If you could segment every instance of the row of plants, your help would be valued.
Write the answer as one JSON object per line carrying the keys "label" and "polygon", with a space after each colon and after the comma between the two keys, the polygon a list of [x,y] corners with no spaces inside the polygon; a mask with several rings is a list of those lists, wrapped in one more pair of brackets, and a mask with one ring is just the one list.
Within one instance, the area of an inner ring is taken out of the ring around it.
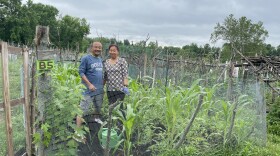
{"label": "row of plants", "polygon": [[51,77],[50,84],[51,88],[50,92],[52,96],[51,100],[46,103],[45,107],[44,117],[43,121],[37,121],[36,125],[38,130],[34,135],[34,142],[38,149],[42,144],[45,149],[45,153],[48,155],[76,155],[78,144],[74,139],[74,135],[84,136],[88,130],[87,126],[82,126],[78,127],[75,122],[76,116],[82,116],[82,111],[79,106],[80,101],[82,97],[81,91],[84,87],[81,83],[81,79],[79,75],[75,66],[67,64],[59,64],[53,68],[51,72],[46,75]]}
{"label": "row of plants", "polygon": [[[259,111],[261,104],[256,105],[256,84],[247,85],[246,91],[234,88],[234,100],[230,101],[226,99],[226,92],[227,84],[217,84],[211,87],[204,87],[204,80],[198,80],[190,84],[185,84],[181,86],[172,86],[171,82],[166,89],[158,80],[156,87],[152,88],[150,86],[141,84],[133,78],[130,83],[131,95],[126,97],[125,102],[125,118],[117,106],[113,113],[113,120],[120,120],[123,124],[125,131],[123,131],[125,137],[119,142],[123,146],[119,146],[125,155],[235,155],[278,155],[280,147],[279,144],[280,140],[277,119],[277,113],[280,111],[277,105],[278,97],[274,108],[269,115],[268,138],[267,142],[262,138],[266,138],[266,131],[263,131],[263,119]],[[43,144],[49,152],[53,151],[55,155],[76,155],[78,145],[73,138],[74,134],[84,135],[88,130],[87,126],[77,127],[73,119],[82,113],[79,107],[79,102],[81,98],[81,90],[83,87],[80,83],[80,78],[74,65],[57,65],[50,74],[52,78],[51,84],[52,88],[52,101],[48,104],[46,118],[43,122],[37,125],[43,133],[35,133],[34,138],[36,144]],[[103,109],[106,120],[108,112],[108,104],[104,102]],[[17,132],[14,133],[18,136],[25,136]],[[234,84],[238,87],[238,81]],[[23,120],[18,113],[19,119]],[[6,135],[0,134],[1,137]],[[2,149],[3,153],[7,153]]]}
{"label": "row of plants", "polygon": [[[235,95],[234,101],[228,101],[224,97],[227,84],[217,84],[210,88],[202,87],[203,80],[196,80],[191,86],[186,88],[175,86],[150,88],[137,82],[135,79],[130,82],[130,88],[132,92],[131,96],[126,98],[127,113],[126,118],[122,117],[121,113],[115,113],[117,118],[122,121],[125,129],[125,138],[120,142],[124,142],[123,150],[125,155],[129,155],[133,153],[137,155],[141,154],[145,155],[149,154],[154,155],[261,155],[277,155],[279,152],[279,136],[268,134],[268,143],[266,139],[267,134],[266,129],[265,114],[262,110],[263,103],[257,100],[256,89],[261,86],[258,84],[252,84],[247,86],[246,93],[236,87],[234,91]],[[199,99],[203,95],[202,106],[198,110]],[[185,139],[180,144],[181,138]],[[193,117],[197,111],[196,118]]]}
{"label": "row of plants", "polygon": [[[261,110],[263,103],[256,100],[256,90],[261,85],[250,82],[244,90],[239,89],[239,83],[236,81],[233,88],[234,99],[230,101],[226,98],[227,84],[217,84],[211,87],[204,87],[204,80],[197,80],[191,84],[184,84],[184,86],[172,86],[171,82],[166,89],[159,81],[154,88],[141,84],[137,80],[131,79],[130,85],[131,95],[126,97],[125,102],[125,117],[121,112],[117,106],[113,112],[113,121],[122,121],[124,130],[118,148],[123,151],[123,155],[260,155],[277,155],[279,152],[279,137],[273,134],[268,134],[268,141],[266,145],[265,119]],[[72,120],[78,115],[82,115],[78,104],[81,97],[81,90],[80,79],[75,66],[65,64],[56,67],[52,72],[53,100],[51,103],[52,108],[48,108],[52,115],[48,116],[41,126],[44,135],[35,134],[35,143],[43,142],[47,148],[53,143],[63,142],[55,151],[56,155],[75,155],[76,153],[78,144],[72,139],[75,132],[83,136],[89,130],[85,127],[77,127]],[[104,103],[103,108],[105,119],[107,119],[108,109],[107,103]],[[117,125],[113,128],[117,129]],[[60,140],[56,142],[52,141]]]}
{"label": "row of plants", "polygon": [[[280,98],[278,93],[274,92],[273,93],[269,92],[266,97],[269,111],[268,118],[268,132],[272,134],[280,136],[280,129],[279,131],[280,123]],[[280,84],[279,82],[275,85],[278,89],[280,88]]]}

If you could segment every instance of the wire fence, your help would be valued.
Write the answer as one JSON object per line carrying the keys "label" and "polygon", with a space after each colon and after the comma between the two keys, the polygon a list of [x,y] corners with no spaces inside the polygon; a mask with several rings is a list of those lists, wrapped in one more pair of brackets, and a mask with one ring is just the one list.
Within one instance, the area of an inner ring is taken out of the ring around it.
{"label": "wire fence", "polygon": [[[267,133],[266,128],[266,104],[264,98],[265,98],[266,86],[264,82],[258,79],[256,74],[251,66],[241,67],[230,67],[230,63],[218,64],[220,63],[213,64],[209,64],[201,60],[185,60],[166,55],[165,56],[149,58],[146,53],[134,56],[125,55],[124,57],[129,61],[129,76],[134,79],[138,79],[142,83],[149,85],[151,87],[161,86],[170,87],[178,86],[183,87],[189,87],[198,79],[203,79],[201,85],[210,88],[219,83],[224,84],[218,88],[215,97],[217,101],[222,99],[231,101],[232,104],[237,103],[245,94],[247,101],[249,98],[252,102],[246,103],[239,102],[236,107],[235,124],[233,131],[234,134],[241,134],[243,139],[242,141],[250,141],[259,145],[265,145]],[[215,109],[223,110],[222,106]],[[239,142],[242,140],[235,140]]]}
{"label": "wire fence", "polygon": [[[22,55],[19,53],[13,51],[9,51],[9,61],[8,59],[9,66],[8,71],[9,69],[9,83],[10,99],[12,100],[19,99],[23,97],[23,62]],[[23,103],[19,103],[15,106],[11,106],[11,111],[12,131],[13,135],[12,140],[14,145],[14,149],[15,153],[21,149],[25,148],[25,140],[24,119],[24,114]],[[5,124],[5,119],[3,105],[3,90],[4,92],[3,86],[2,65],[2,56],[0,56],[0,61],[1,65],[0,72],[0,79],[1,83],[0,84],[0,155],[6,155],[7,151],[6,132]]]}
{"label": "wire fence", "polygon": [[[211,87],[219,83],[223,83],[214,96],[217,100],[224,99],[230,95],[232,103],[238,101],[241,96],[246,95],[247,99],[251,99],[251,103],[240,103],[237,107],[238,110],[235,119],[236,125],[233,130],[233,134],[241,134],[241,137],[236,138],[236,142],[247,140],[260,145],[266,145],[266,106],[264,98],[265,92],[265,84],[257,80],[250,67],[230,68],[229,64],[222,64],[216,63],[209,64],[201,60],[187,60],[180,57],[175,57],[171,55],[162,55],[166,52],[156,51],[143,52],[142,48],[136,49],[128,48],[121,51],[121,57],[125,58],[128,63],[129,71],[129,77],[136,79],[141,83],[147,85],[152,88],[161,86],[168,87],[177,86],[189,88],[197,79],[203,79],[201,85],[207,87]],[[9,76],[11,99],[16,99],[23,96],[22,77],[22,60],[20,54],[11,54],[9,57]],[[15,151],[16,151],[25,146],[24,127],[23,107],[20,105],[12,108],[12,113],[14,132]],[[2,137],[0,143],[0,155],[6,153],[5,130],[4,124],[1,124],[0,129],[0,137]],[[61,58],[64,60],[75,60],[76,57],[74,52],[64,53]],[[3,88],[1,82],[0,87],[0,103],[3,103]],[[3,109],[0,109],[0,122],[4,122]],[[108,51],[105,51],[102,56],[104,59],[108,58]],[[222,110],[223,106],[217,106],[213,112]],[[54,54],[57,61],[59,61],[60,57],[56,51]],[[229,77],[230,73],[233,76],[231,84]],[[0,77],[2,82],[2,71],[0,71]],[[79,61],[81,56],[77,57]]]}

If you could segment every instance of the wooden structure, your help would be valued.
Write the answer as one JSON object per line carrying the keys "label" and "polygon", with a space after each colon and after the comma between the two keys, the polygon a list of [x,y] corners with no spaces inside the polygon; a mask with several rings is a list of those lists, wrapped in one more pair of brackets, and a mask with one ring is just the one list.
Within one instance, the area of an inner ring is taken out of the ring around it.
{"label": "wooden structure", "polygon": [[243,61],[247,61],[245,63],[237,64],[235,64],[235,67],[242,67],[249,68],[253,68],[255,73],[259,75],[263,75],[261,77],[262,79],[272,90],[280,95],[280,90],[274,87],[273,87],[272,83],[276,82],[280,82],[280,58],[278,57],[265,57],[262,56],[258,57],[247,57],[242,59]]}
{"label": "wooden structure", "polygon": [[[31,134],[30,113],[29,97],[28,88],[29,84],[28,65],[28,49],[24,49],[16,47],[12,47],[8,46],[6,42],[0,42],[0,49],[2,61],[2,65],[3,85],[3,106],[5,114],[5,118],[7,147],[8,154],[9,156],[13,156],[14,154],[13,148],[12,133],[12,128],[11,111],[11,107],[24,103],[25,112],[24,117],[25,115],[25,123],[26,147],[26,151],[28,155],[31,155],[31,142],[32,137]],[[24,58],[24,97],[18,99],[10,100],[9,80],[8,61],[8,54],[10,51],[14,51],[23,52]]]}
{"label": "wooden structure", "polygon": [[[37,88],[38,110],[37,119],[39,123],[38,127],[36,127],[36,131],[41,134],[41,138],[43,138],[44,134],[40,127],[43,122],[44,124],[44,122],[46,115],[46,109],[47,103],[49,103],[51,95],[50,83],[51,77],[44,72],[42,72],[38,77]],[[47,26],[36,26],[36,33],[34,41],[35,41],[36,47],[36,59],[38,60],[42,60],[49,59],[49,53],[52,53],[52,51],[48,50],[49,40],[49,27]],[[44,144],[40,142],[37,149],[36,154],[42,156],[46,155],[46,150]]]}

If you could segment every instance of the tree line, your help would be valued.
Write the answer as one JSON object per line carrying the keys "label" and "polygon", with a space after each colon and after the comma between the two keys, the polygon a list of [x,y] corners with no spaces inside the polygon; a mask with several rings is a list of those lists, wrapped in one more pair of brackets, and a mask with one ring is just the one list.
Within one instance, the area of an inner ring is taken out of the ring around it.
{"label": "tree line", "polygon": [[63,16],[59,15],[59,10],[53,6],[40,3],[35,3],[31,0],[27,0],[26,4],[22,4],[21,0],[2,0],[0,4],[0,39],[6,41],[11,41],[16,43],[31,46],[34,42],[35,30],[37,25],[49,26],[50,30],[50,40],[53,46],[61,48],[76,48],[77,45],[82,45],[83,38],[90,33],[90,26],[86,19],[82,18],[73,17],[68,15]]}
{"label": "tree line", "polygon": [[[31,0],[29,0],[24,4],[22,4],[21,0],[2,0],[0,4],[0,39],[9,42],[14,42],[18,44],[31,46],[34,42],[34,40],[36,25],[50,26],[50,37],[51,45],[60,49],[74,49],[83,52],[87,51],[88,45],[94,40],[99,41],[105,45],[112,43],[118,44],[122,50],[138,53],[160,51],[163,55],[181,56],[192,59],[206,59],[211,62],[217,60],[223,62],[232,58],[239,59],[236,53],[239,52],[246,56],[264,55],[269,56],[279,56],[280,52],[280,45],[275,47],[270,44],[266,44],[265,40],[268,36],[268,32],[264,27],[262,22],[255,23],[245,17],[236,18],[231,14],[221,23],[217,23],[211,36],[208,43],[204,45],[199,45],[195,43],[187,44],[181,47],[167,46],[159,46],[157,41],[142,41],[134,43],[126,39],[122,41],[117,40],[114,38],[99,37],[93,38],[87,37],[90,33],[90,26],[86,19],[82,18],[74,17],[68,15],[62,16],[59,14],[59,10],[53,6],[40,3],[35,3]],[[210,46],[210,42],[214,43],[219,40],[223,40],[223,45],[219,47]],[[150,54],[153,56],[157,54]]]}

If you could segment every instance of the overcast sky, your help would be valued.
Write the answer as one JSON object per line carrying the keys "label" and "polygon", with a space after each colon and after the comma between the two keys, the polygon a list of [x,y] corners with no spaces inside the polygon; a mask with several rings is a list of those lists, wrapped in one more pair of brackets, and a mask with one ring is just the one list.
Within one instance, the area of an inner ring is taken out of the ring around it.
{"label": "overcast sky", "polygon": [[[131,40],[135,42],[146,39],[147,34],[151,35],[149,41],[158,41],[160,45],[164,45],[181,46],[192,43],[196,43],[202,45],[209,42],[210,36],[218,22],[222,23],[229,14],[234,14],[235,19],[245,15],[249,19],[255,23],[259,21],[263,21],[265,29],[269,31],[269,36],[265,42],[277,47],[280,43],[280,0],[34,0],[35,4],[38,2],[55,6],[63,16],[67,14],[73,16],[87,19],[91,27],[91,32],[90,37],[97,37],[97,33],[105,37],[115,37],[120,40],[127,39]],[[218,44],[211,46],[221,46]]]}

